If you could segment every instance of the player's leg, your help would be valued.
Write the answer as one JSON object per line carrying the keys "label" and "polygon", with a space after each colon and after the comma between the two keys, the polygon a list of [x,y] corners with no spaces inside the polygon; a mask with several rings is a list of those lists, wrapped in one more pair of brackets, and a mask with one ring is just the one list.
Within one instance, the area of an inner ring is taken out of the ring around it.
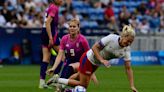
{"label": "player's leg", "polygon": [[86,90],[88,86],[91,78],[91,75],[87,75],[82,73],[81,72],[79,76],[80,78],[80,85],[86,88]]}
{"label": "player's leg", "polygon": [[41,63],[40,72],[40,79],[39,88],[44,88],[45,84],[46,72],[49,62],[50,57],[50,53],[48,48],[44,47],[42,49],[43,54],[43,58]]}
{"label": "player's leg", "polygon": [[74,72],[78,72],[78,70],[80,63],[78,62],[74,63],[73,63],[68,66],[72,66],[74,70]]}
{"label": "player's leg", "polygon": [[[79,72],[78,72],[76,73],[75,73],[68,78],[71,79],[79,80]],[[95,83],[93,84],[98,85],[98,81],[96,76],[94,72],[91,77],[91,80]]]}
{"label": "player's leg", "polygon": [[66,66],[64,68],[61,75],[61,78],[67,78],[67,79],[76,72],[77,72],[77,67],[79,67],[79,63],[77,62],[78,63],[73,63]]}
{"label": "player's leg", "polygon": [[93,84],[98,85],[98,81],[96,76],[94,72],[91,77],[91,80],[95,83]]}
{"label": "player's leg", "polygon": [[[80,63],[78,62],[74,63],[69,65],[72,66],[74,68],[74,72],[77,72],[75,73],[68,78],[71,79],[75,79],[79,80],[79,74],[78,70]],[[91,77],[91,81],[92,79],[94,83],[96,85],[98,85],[98,81],[96,76],[94,72]]]}
{"label": "player's leg", "polygon": [[44,29],[43,27],[41,36],[42,44],[42,51],[43,57],[41,62],[40,73],[40,79],[39,88],[44,88],[46,75],[46,71],[49,63],[51,53],[50,55],[50,53],[48,45],[49,43],[49,38],[45,28]]}
{"label": "player's leg", "polygon": [[59,83],[71,86],[75,86],[79,85],[83,86],[87,88],[91,78],[91,75],[87,75],[82,73],[79,73],[79,76],[80,80],[68,79],[63,78],[59,78],[59,76],[58,75],[54,75],[51,79],[50,78],[47,84],[48,84],[48,85],[52,83]]}
{"label": "player's leg", "polygon": [[97,70],[98,66],[93,65],[88,59],[86,55],[86,53],[84,53],[80,59],[80,65],[78,70],[80,74],[80,80],[81,86],[85,86],[83,87],[87,88],[92,77],[96,78],[94,74],[95,71]]}
{"label": "player's leg", "polygon": [[75,73],[68,78],[70,79],[74,79],[79,80],[79,72],[78,72],[76,73]]}

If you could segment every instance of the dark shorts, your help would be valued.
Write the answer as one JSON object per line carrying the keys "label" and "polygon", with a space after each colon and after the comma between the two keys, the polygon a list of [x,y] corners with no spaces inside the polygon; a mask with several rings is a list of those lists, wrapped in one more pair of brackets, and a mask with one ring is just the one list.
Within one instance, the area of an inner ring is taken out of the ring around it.
{"label": "dark shorts", "polygon": [[[41,38],[42,42],[42,46],[48,47],[49,43],[49,38],[47,33],[46,28],[44,28],[42,29]],[[54,45],[58,45],[56,46],[60,45],[59,37],[57,32],[52,32],[52,36],[54,41]]]}
{"label": "dark shorts", "polygon": [[95,72],[98,67],[98,66],[92,64],[88,59],[86,55],[86,51],[85,54],[84,52],[80,59],[80,61],[79,72],[84,74],[87,75],[91,75]]}

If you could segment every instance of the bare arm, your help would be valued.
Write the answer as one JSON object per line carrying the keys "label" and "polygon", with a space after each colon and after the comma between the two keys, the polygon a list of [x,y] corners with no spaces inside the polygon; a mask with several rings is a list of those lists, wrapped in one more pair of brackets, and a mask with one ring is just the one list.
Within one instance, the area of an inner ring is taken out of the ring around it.
{"label": "bare arm", "polygon": [[51,16],[48,16],[48,17],[45,22],[46,28],[47,33],[49,38],[49,46],[52,46],[53,44],[53,39],[51,31],[51,24],[52,20],[53,20]]}
{"label": "bare arm", "polygon": [[99,44],[97,41],[93,46],[92,49],[94,53],[94,54],[98,60],[102,63],[104,62],[102,62],[104,59],[100,54],[99,52],[103,49]]}
{"label": "bare arm", "polygon": [[47,70],[47,74],[49,74],[49,75],[54,72],[57,67],[60,63],[61,62],[64,55],[64,51],[63,50],[59,50],[59,52],[57,56],[54,64],[53,67]]}
{"label": "bare arm", "polygon": [[134,92],[138,92],[134,85],[133,71],[131,67],[131,65],[130,61],[125,61],[125,68],[127,75],[130,85],[130,86],[133,91]]}
{"label": "bare arm", "polygon": [[46,26],[46,30],[48,34],[49,38],[50,39],[54,39],[52,37],[51,28],[51,24],[52,20],[53,20],[51,16],[48,16],[48,17],[45,22]]}
{"label": "bare arm", "polygon": [[96,42],[93,46],[92,49],[94,53],[94,54],[98,60],[108,68],[110,67],[110,65],[108,61],[109,60],[106,60],[101,56],[99,52],[104,48],[98,44],[100,43]]}
{"label": "bare arm", "polygon": [[55,62],[52,68],[54,70],[55,70],[62,60],[62,58],[64,55],[64,51],[63,50],[59,50],[59,52],[55,60]]}

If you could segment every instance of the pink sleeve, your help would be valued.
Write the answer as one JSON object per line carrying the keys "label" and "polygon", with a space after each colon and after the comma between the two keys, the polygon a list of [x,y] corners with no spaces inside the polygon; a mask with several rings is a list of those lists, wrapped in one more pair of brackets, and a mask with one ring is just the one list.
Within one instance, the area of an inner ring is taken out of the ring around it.
{"label": "pink sleeve", "polygon": [[85,51],[88,51],[90,48],[88,42],[85,37],[82,39],[82,45]]}
{"label": "pink sleeve", "polygon": [[51,7],[49,10],[49,16],[54,17],[55,17],[56,11],[57,11],[55,7]]}
{"label": "pink sleeve", "polygon": [[60,49],[63,50],[64,50],[65,46],[65,42],[64,44],[65,40],[66,42],[66,38],[67,37],[63,36],[60,42]]}

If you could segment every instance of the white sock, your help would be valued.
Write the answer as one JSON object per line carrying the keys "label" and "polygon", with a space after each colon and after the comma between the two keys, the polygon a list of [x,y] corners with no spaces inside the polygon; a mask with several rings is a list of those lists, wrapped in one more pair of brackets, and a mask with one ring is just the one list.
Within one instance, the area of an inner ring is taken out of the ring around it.
{"label": "white sock", "polygon": [[45,84],[45,80],[44,79],[40,79],[40,84]]}
{"label": "white sock", "polygon": [[59,83],[63,84],[68,85],[68,80],[70,79],[60,78],[58,79],[58,83]]}

